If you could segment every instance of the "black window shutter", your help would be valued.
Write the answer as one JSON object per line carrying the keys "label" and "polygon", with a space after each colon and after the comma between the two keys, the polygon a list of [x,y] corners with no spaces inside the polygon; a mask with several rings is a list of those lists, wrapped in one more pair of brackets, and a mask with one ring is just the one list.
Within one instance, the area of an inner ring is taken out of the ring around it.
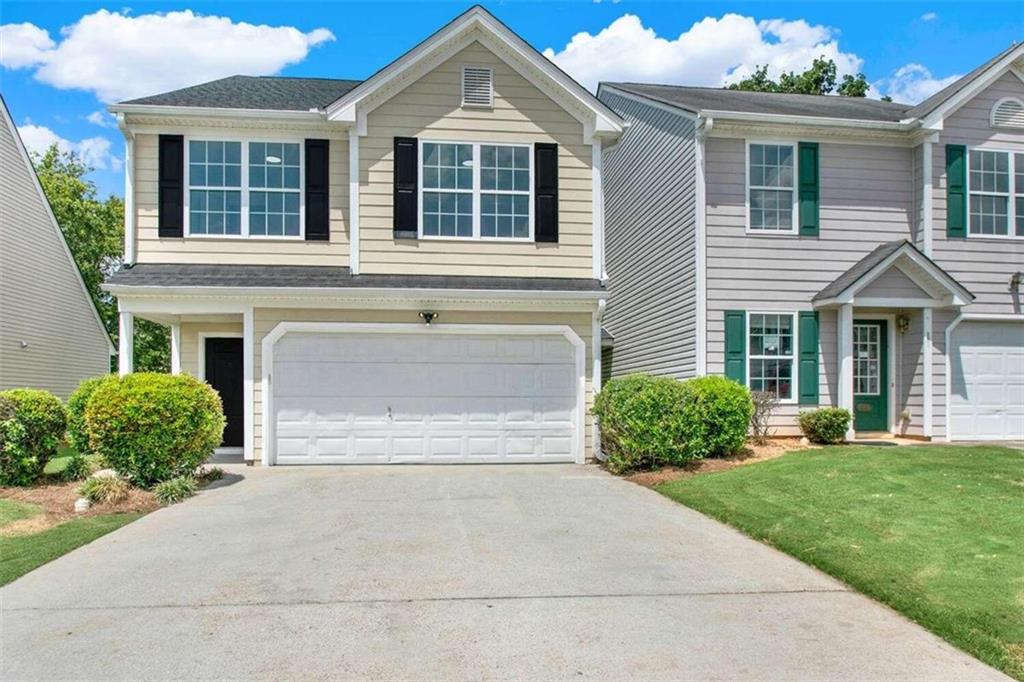
{"label": "black window shutter", "polygon": [[330,236],[329,195],[329,139],[305,139],[305,240],[328,241]]}
{"label": "black window shutter", "polygon": [[534,170],[535,186],[535,242],[558,243],[558,144],[544,143],[535,143],[534,148],[535,166]]}
{"label": "black window shutter", "polygon": [[158,145],[158,235],[162,238],[183,238],[184,214],[184,139],[182,135],[160,135]]}
{"label": "black window shutter", "polygon": [[417,239],[418,232],[418,143],[416,138],[394,137],[393,190],[393,233],[395,239]]}

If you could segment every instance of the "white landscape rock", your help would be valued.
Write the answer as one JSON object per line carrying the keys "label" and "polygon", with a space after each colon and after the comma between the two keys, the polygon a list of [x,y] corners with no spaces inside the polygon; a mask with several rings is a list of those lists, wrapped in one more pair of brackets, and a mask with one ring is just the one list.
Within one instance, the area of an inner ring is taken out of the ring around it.
{"label": "white landscape rock", "polygon": [[811,444],[809,440],[806,436],[801,438],[800,443],[803,446],[807,446]]}
{"label": "white landscape rock", "polygon": [[85,498],[80,498],[76,500],[74,507],[76,513],[81,513],[86,511],[92,506],[89,500]]}
{"label": "white landscape rock", "polygon": [[118,476],[117,472],[109,467],[105,469],[101,469],[91,474],[90,478],[117,478]]}

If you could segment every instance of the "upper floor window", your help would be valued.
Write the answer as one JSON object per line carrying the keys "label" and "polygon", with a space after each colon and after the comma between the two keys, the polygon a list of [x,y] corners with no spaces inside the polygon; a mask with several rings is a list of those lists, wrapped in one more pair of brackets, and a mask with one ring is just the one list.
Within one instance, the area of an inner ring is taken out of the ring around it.
{"label": "upper floor window", "polygon": [[532,184],[531,147],[527,145],[468,143],[423,142],[421,148],[420,232],[422,237],[532,240]]}
{"label": "upper floor window", "polygon": [[753,232],[780,233],[792,233],[796,231],[795,144],[783,144],[750,143],[748,150],[748,198],[749,230]]}
{"label": "upper floor window", "polygon": [[302,233],[302,145],[297,142],[232,141],[191,139],[187,145],[188,188],[186,199],[187,232],[189,236],[300,237]]}
{"label": "upper floor window", "polygon": [[969,235],[992,237],[1024,237],[1024,154],[973,149],[969,153],[968,191],[969,195]]}

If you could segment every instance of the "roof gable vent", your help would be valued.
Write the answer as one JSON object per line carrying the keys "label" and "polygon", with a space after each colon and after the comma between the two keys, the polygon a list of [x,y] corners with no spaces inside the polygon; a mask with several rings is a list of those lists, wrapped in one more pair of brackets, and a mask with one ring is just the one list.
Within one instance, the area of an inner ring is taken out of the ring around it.
{"label": "roof gable vent", "polygon": [[991,114],[991,126],[996,127],[1024,128],[1024,102],[1016,98],[1008,97],[1000,100],[993,106]]}
{"label": "roof gable vent", "polygon": [[474,107],[493,107],[493,100],[492,69],[485,67],[473,67],[467,66],[462,68],[462,105]]}

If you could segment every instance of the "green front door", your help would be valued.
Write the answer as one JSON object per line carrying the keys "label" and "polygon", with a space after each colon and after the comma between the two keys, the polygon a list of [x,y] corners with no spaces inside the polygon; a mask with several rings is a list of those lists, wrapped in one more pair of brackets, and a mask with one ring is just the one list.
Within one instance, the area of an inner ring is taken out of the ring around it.
{"label": "green front door", "polygon": [[865,320],[855,320],[853,326],[853,355],[854,429],[858,431],[887,431],[889,427],[888,422],[888,370],[887,325],[886,321]]}

